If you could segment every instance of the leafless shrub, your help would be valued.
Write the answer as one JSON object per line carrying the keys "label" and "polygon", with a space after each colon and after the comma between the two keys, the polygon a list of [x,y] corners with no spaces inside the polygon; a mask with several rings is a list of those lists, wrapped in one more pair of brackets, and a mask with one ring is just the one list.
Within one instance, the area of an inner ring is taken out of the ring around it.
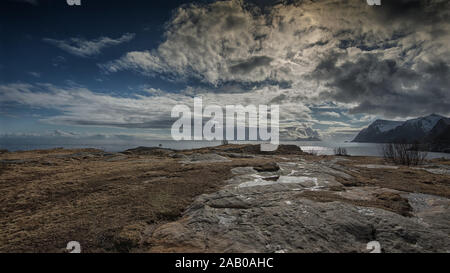
{"label": "leafless shrub", "polygon": [[341,147],[338,147],[334,148],[334,154],[337,156],[348,156],[348,154],[346,148]]}
{"label": "leafless shrub", "polygon": [[427,152],[421,150],[419,144],[392,143],[382,145],[382,150],[383,156],[386,161],[391,162],[395,164],[411,166],[412,165],[418,165],[422,164],[425,160],[427,156]]}

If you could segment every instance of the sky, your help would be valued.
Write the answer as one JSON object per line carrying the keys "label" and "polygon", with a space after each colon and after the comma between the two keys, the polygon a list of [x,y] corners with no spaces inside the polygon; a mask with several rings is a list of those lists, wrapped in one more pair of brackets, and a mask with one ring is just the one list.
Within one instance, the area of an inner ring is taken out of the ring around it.
{"label": "sky", "polygon": [[296,137],[299,128],[312,128],[324,139],[351,140],[358,132],[376,119],[404,120],[433,113],[450,116],[450,45],[450,2],[446,0],[416,0],[382,1],[380,6],[369,6],[366,0],[264,1],[235,0],[231,1],[151,1],[81,0],[81,6],[69,6],[65,0],[5,0],[0,5],[0,136],[29,136],[127,136],[146,139],[170,139],[170,128],[174,121],[170,116],[172,107],[177,104],[193,105],[193,97],[201,96],[205,105],[253,104],[280,105],[280,137]]}

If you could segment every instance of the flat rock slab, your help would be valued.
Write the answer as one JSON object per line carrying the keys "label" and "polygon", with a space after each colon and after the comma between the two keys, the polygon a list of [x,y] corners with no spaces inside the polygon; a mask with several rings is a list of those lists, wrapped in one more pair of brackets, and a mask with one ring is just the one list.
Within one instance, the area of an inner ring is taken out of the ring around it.
{"label": "flat rock slab", "polygon": [[[152,235],[153,239],[161,244],[171,246],[163,251],[233,252],[366,252],[366,246],[368,242],[375,240],[380,242],[383,252],[433,252],[440,251],[445,252],[450,250],[450,243],[448,235],[438,230],[431,229],[412,218],[404,217],[394,213],[379,209],[354,206],[339,202],[321,203],[305,199],[296,199],[293,195],[284,193],[270,193],[266,196],[248,197],[242,196],[233,201],[233,197],[206,200],[202,205],[196,203],[176,225],[172,223],[159,227]],[[151,251],[162,251],[160,248]]]}
{"label": "flat rock slab", "polygon": [[421,167],[417,167],[413,169],[416,169],[424,170],[426,171],[433,174],[444,175],[450,175],[450,168],[447,166],[441,165],[443,166],[439,166],[427,167],[429,166]]}
{"label": "flat rock slab", "polygon": [[431,228],[438,229],[450,236],[450,200],[446,198],[432,195],[417,193],[404,194],[404,196],[409,199],[408,200],[413,209],[415,215],[422,224]]}
{"label": "flat rock slab", "polygon": [[[379,208],[358,206],[347,202],[336,201],[328,202],[317,202],[301,196],[302,191],[331,191],[338,186],[343,186],[334,178],[351,176],[343,168],[337,169],[333,167],[334,162],[308,162],[300,161],[278,163],[280,170],[269,172],[258,172],[252,167],[240,167],[231,170],[234,176],[225,187],[217,192],[199,196],[186,211],[180,220],[163,225],[155,229],[148,239],[154,246],[149,251],[182,252],[361,252],[367,252],[367,243],[371,241],[379,241],[383,252],[450,252],[450,242],[448,230],[449,211],[448,199],[417,195],[376,187],[353,187],[334,193],[344,198],[354,200],[370,200],[375,196],[405,194],[415,210],[412,217],[406,217],[396,213]],[[277,180],[266,180],[277,175]]]}

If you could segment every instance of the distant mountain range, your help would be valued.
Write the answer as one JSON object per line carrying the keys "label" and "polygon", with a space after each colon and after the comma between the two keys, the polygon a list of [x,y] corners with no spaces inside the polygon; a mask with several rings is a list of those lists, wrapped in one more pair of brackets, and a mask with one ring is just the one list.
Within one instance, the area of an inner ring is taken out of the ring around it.
{"label": "distant mountain range", "polygon": [[280,139],[282,140],[299,141],[319,141],[321,140],[320,135],[317,131],[308,126],[304,124],[299,125],[301,126],[295,127],[291,127],[283,128],[280,132]]}
{"label": "distant mountain range", "polygon": [[405,121],[376,120],[368,127],[360,131],[359,133],[352,142],[388,143],[400,142],[407,143],[419,143],[426,144],[429,148],[430,151],[442,152],[446,152],[450,153],[450,118],[445,117],[435,114],[431,114],[431,115]]}

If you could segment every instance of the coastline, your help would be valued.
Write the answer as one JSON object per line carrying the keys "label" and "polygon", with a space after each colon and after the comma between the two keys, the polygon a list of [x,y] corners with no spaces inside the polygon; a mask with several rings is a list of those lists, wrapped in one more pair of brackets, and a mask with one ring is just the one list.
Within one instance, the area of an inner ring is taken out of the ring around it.
{"label": "coastline", "polygon": [[[45,150],[58,148],[71,149],[88,149],[90,148],[103,150],[106,152],[119,152],[135,148],[140,146],[153,147],[157,147],[161,144],[163,148],[178,150],[193,149],[197,149],[221,145],[221,141],[184,141],[162,140],[151,140],[147,141],[137,142],[101,143],[103,142],[88,143],[57,142],[46,144],[38,144],[33,142],[27,143],[12,143],[5,142],[0,145],[0,149],[6,149],[14,152],[19,151]],[[318,141],[286,141],[279,141],[283,145],[296,145],[306,152],[313,152],[319,155],[334,155],[334,148],[341,147],[346,148],[349,154],[353,156],[373,156],[377,157],[382,156],[381,149],[382,143],[366,143],[344,142]],[[428,152],[427,158],[431,159],[438,158],[450,158],[450,153]],[[262,142],[254,141],[233,141],[232,144],[239,144],[243,145],[250,144],[258,144]]]}

